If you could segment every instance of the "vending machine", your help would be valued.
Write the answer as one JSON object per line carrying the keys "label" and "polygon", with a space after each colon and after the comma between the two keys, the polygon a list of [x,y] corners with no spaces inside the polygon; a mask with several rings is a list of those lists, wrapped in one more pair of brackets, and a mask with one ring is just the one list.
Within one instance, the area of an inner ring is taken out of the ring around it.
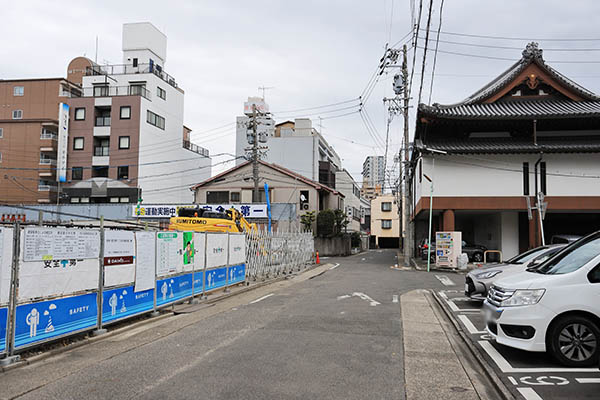
{"label": "vending machine", "polygon": [[454,269],[458,268],[458,258],[462,252],[462,233],[460,232],[436,232],[436,239],[435,247],[436,253],[436,265],[440,267],[454,268]]}

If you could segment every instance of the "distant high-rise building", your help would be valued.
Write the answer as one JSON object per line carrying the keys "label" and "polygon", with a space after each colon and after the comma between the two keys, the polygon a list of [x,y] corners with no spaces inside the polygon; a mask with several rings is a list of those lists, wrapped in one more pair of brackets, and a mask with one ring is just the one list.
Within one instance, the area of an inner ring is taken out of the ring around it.
{"label": "distant high-rise building", "polygon": [[385,179],[384,156],[368,156],[363,163],[363,169],[362,173],[363,177],[363,185],[361,190],[364,197],[371,199],[375,198],[377,195],[382,193]]}

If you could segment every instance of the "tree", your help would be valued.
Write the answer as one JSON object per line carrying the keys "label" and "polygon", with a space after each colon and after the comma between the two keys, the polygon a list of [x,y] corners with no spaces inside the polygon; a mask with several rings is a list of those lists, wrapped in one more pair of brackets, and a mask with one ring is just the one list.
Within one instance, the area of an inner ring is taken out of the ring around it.
{"label": "tree", "polygon": [[317,236],[324,237],[331,237],[335,235],[335,215],[333,211],[328,209],[329,210],[323,210],[318,213],[317,218]]}
{"label": "tree", "polygon": [[338,209],[337,209],[335,210],[334,211],[334,234],[337,235],[341,235],[344,233],[345,229],[349,223],[349,221],[346,216],[346,215],[342,210]]}
{"label": "tree", "polygon": [[313,223],[316,221],[315,211],[309,211],[302,215],[301,214],[300,220],[301,218],[301,223],[304,227],[305,230],[308,231],[312,230]]}

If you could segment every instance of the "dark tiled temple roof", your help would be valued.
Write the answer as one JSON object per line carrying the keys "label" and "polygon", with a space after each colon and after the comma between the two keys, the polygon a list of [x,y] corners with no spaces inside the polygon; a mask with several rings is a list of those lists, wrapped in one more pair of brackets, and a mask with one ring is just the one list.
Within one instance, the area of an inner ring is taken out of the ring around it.
{"label": "dark tiled temple roof", "polygon": [[[558,137],[554,138],[546,137],[539,138],[536,146],[530,138],[439,138],[427,140],[427,146],[454,154],[506,154],[529,153],[596,153],[600,152],[600,136],[575,136],[569,138],[568,142]],[[419,139],[416,146],[423,146]]]}
{"label": "dark tiled temple roof", "polygon": [[422,116],[434,116],[451,119],[519,119],[570,118],[596,116],[600,116],[600,101],[584,101],[580,102],[561,100],[525,100],[523,101],[501,102],[477,104],[462,104],[450,107],[446,106],[429,106],[422,104],[418,107]]}

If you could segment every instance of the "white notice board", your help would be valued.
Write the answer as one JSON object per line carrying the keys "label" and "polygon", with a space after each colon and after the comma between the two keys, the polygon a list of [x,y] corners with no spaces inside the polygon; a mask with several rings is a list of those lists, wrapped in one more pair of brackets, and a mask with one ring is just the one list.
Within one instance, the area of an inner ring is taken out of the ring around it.
{"label": "white notice board", "polygon": [[154,288],[155,284],[155,232],[135,232],[136,248],[136,261],[135,284],[135,292],[143,291]]}

